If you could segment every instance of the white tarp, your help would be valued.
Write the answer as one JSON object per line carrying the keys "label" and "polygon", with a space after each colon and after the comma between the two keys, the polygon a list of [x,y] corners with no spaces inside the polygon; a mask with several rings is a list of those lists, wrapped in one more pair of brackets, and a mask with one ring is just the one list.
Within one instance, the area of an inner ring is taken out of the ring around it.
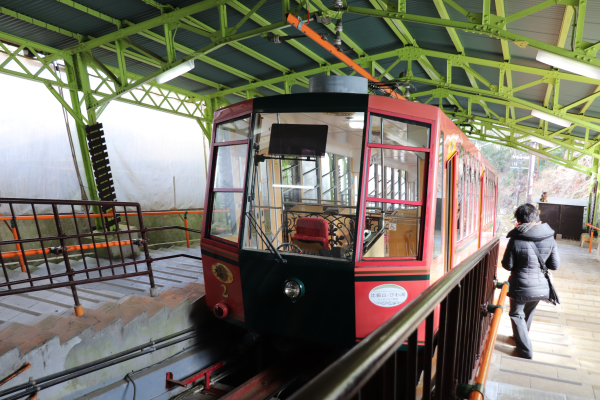
{"label": "white tarp", "polygon": [[[112,102],[99,119],[104,129],[117,200],[139,202],[144,210],[165,210],[174,208],[173,176],[175,177],[177,209],[203,208],[206,178],[205,149],[208,145],[200,128],[194,120],[119,102]],[[61,105],[43,84],[5,75],[0,75],[0,197],[81,200],[80,189],[73,162]],[[87,185],[74,123],[71,119],[70,124],[83,184]],[[7,205],[2,205],[0,211],[4,215],[10,215]],[[20,208],[16,214],[31,214],[30,210]]]}

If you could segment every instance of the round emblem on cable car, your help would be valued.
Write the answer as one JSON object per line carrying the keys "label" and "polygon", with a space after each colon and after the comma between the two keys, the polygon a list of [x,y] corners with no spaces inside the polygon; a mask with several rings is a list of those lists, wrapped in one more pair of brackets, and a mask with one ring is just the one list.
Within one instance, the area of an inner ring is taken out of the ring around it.
{"label": "round emblem on cable car", "polygon": [[211,268],[214,275],[217,279],[223,283],[224,283],[228,284],[233,282],[234,278],[232,272],[224,265],[220,263],[214,263]]}
{"label": "round emblem on cable car", "polygon": [[399,285],[389,284],[384,284],[376,287],[371,290],[369,294],[369,300],[377,306],[382,307],[394,307],[399,305],[403,303],[407,300],[408,294],[407,290]]}

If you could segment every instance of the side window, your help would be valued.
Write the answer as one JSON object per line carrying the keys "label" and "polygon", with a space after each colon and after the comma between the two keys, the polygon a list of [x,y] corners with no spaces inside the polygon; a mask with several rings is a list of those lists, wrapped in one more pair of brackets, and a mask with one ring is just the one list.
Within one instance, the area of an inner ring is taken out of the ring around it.
{"label": "side window", "polygon": [[456,216],[457,220],[457,227],[456,242],[460,241],[464,236],[462,220],[463,221],[462,216],[464,212],[464,176],[465,178],[464,169],[464,151],[462,147],[459,148],[458,165],[457,164],[458,172],[458,176],[457,199],[457,212]]}
{"label": "side window", "polygon": [[375,115],[371,115],[369,127],[369,140],[366,157],[368,161],[367,169],[368,185],[366,192],[366,207],[363,218],[364,230],[362,254],[363,259],[384,257],[418,259],[421,255],[422,220],[425,204],[424,195],[425,191],[427,166],[429,161],[430,125],[416,121]]}
{"label": "side window", "polygon": [[236,243],[238,242],[244,188],[248,149],[249,117],[245,117],[219,124],[216,128],[213,158],[214,159],[212,205],[210,227],[210,236]]}
{"label": "side window", "polygon": [[437,165],[437,170],[436,203],[435,207],[436,211],[435,218],[434,241],[433,246],[433,254],[432,258],[434,259],[443,254],[443,222],[444,198],[443,194],[444,172],[444,150],[443,146],[444,140],[444,132],[441,132],[439,146]]}

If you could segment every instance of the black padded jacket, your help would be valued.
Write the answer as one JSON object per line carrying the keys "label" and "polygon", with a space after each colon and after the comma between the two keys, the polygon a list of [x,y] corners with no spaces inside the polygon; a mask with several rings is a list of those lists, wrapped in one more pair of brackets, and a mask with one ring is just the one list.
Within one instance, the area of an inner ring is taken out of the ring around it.
{"label": "black padded jacket", "polygon": [[527,226],[522,225],[518,226],[507,234],[509,240],[502,261],[503,268],[511,272],[509,280],[510,285],[508,296],[518,301],[543,300],[549,297],[549,288],[547,280],[542,272],[540,264],[536,255],[529,243],[535,245],[545,262],[546,267],[550,270],[558,270],[560,263],[554,232],[548,224],[544,223],[539,225],[535,225],[526,230]]}

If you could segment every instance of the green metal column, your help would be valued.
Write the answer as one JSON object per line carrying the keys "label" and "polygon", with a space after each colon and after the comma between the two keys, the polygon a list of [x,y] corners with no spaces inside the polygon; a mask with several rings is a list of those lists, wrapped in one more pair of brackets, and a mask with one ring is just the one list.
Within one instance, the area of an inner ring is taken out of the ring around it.
{"label": "green metal column", "polygon": [[[70,94],[71,102],[77,129],[77,134],[84,168],[85,176],[89,194],[91,200],[99,200],[87,143],[85,128],[86,122],[82,110],[82,103],[85,103],[86,107],[90,96],[85,96],[84,87],[87,87],[89,94],[89,77],[84,64],[82,68],[82,64],[81,56],[79,54],[74,56],[69,60],[65,60],[65,64],[68,82],[76,87],[77,90],[70,89]],[[87,124],[93,124],[97,121],[94,109],[90,112],[88,109],[87,114]],[[79,95],[80,91],[84,93],[83,97],[80,102]]]}

